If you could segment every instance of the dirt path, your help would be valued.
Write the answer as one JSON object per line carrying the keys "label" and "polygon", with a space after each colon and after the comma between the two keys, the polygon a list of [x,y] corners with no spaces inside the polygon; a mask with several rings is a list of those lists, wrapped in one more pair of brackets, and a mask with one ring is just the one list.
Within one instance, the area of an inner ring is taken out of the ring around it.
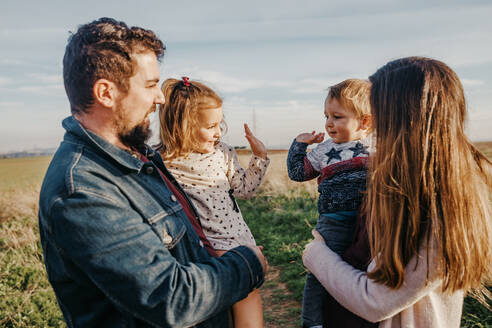
{"label": "dirt path", "polygon": [[301,303],[293,299],[293,295],[279,279],[279,271],[276,267],[269,266],[265,282],[261,289],[263,304],[265,324],[265,328],[282,328],[299,327],[301,326],[300,321]]}

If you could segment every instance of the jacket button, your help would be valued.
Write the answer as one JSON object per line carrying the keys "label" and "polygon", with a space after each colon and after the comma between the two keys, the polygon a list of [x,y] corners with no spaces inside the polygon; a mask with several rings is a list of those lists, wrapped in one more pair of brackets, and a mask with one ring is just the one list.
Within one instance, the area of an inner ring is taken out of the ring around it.
{"label": "jacket button", "polygon": [[151,166],[147,166],[146,171],[147,174],[152,174],[154,172],[154,168]]}
{"label": "jacket button", "polygon": [[172,238],[164,228],[163,233],[163,241],[165,245],[167,245],[171,244],[172,240],[173,240]]}
{"label": "jacket button", "polygon": [[172,193],[171,197],[170,197],[173,202],[176,202],[177,200],[176,196],[173,194]]}

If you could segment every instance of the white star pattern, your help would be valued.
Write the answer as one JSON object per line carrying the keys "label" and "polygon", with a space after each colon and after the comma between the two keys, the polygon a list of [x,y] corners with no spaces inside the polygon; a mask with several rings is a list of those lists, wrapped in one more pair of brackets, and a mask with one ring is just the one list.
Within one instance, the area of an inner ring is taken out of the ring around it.
{"label": "white star pattern", "polygon": [[338,144],[334,143],[332,139],[329,139],[318,145],[310,152],[307,155],[308,160],[310,161],[314,169],[319,172],[325,167],[329,165],[356,157],[367,157],[371,151],[371,135],[365,139],[347,142],[347,143]]}

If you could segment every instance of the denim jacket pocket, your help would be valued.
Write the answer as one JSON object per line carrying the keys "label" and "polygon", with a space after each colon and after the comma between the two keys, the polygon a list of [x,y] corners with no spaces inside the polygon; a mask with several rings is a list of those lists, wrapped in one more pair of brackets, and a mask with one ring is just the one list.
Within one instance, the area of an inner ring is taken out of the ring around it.
{"label": "denim jacket pocket", "polygon": [[161,211],[153,215],[147,220],[148,222],[167,248],[172,250],[176,245],[182,238],[185,234],[187,230],[185,225],[180,217],[179,212],[183,210],[181,204],[173,204],[175,205],[167,209],[167,211]]}

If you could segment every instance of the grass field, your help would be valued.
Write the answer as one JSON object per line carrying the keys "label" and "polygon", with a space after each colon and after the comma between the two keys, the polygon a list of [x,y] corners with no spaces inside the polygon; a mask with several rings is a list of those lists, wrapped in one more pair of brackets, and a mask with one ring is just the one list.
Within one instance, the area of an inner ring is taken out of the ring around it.
{"label": "grass field", "polygon": [[0,327],[66,327],[53,292],[47,280],[44,267],[37,223],[37,215],[39,192],[42,179],[51,158],[47,157],[34,157],[36,158],[0,159],[0,305]]}
{"label": "grass field", "polygon": [[0,192],[11,190],[25,190],[31,188],[35,189],[39,187],[43,176],[49,164],[51,157],[47,156],[43,156],[39,157],[34,157],[14,158],[0,159]]}
{"label": "grass field", "polygon": [[[49,157],[0,159],[0,327],[61,327],[65,326],[54,296],[45,274],[37,225],[37,206],[39,190],[42,178],[49,162]],[[286,173],[285,152],[278,151],[270,153],[271,165],[261,191],[255,198],[245,201],[239,201],[241,209],[259,244],[263,245],[270,264],[278,268],[278,280],[286,284],[291,293],[287,293],[279,287],[276,281],[267,281],[265,285],[272,295],[271,306],[265,310],[266,327],[298,327],[300,311],[299,302],[301,298],[305,272],[301,259],[301,254],[305,244],[311,239],[310,232],[315,223],[317,215],[316,204],[317,191],[315,181],[300,184],[289,180]],[[464,307],[462,327],[492,327],[492,313],[472,299],[467,297]],[[492,142],[476,144],[492,159]],[[245,165],[249,159],[249,154],[245,151],[240,157],[240,161]],[[289,304],[287,309],[283,304]]]}

